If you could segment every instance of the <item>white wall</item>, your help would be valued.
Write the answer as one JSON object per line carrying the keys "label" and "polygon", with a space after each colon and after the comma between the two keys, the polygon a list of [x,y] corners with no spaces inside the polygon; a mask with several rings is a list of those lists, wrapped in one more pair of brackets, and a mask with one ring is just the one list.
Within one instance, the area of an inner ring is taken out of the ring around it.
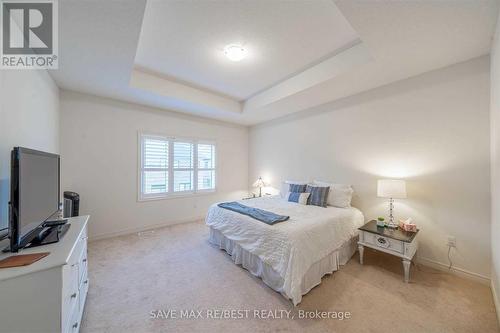
{"label": "white wall", "polygon": [[[63,189],[78,192],[81,196],[81,214],[91,214],[89,229],[90,237],[97,238],[157,226],[193,220],[204,216],[210,204],[220,200],[238,199],[247,194],[248,172],[248,128],[214,121],[83,94],[64,91],[61,94],[61,131],[62,177]],[[138,131],[177,136],[215,140],[217,144],[218,172],[217,193],[202,196],[142,202],[137,202],[138,146]]]}
{"label": "white wall", "polygon": [[10,152],[15,145],[55,153],[59,153],[59,90],[46,70],[0,70],[0,79],[1,83],[0,90],[0,229],[8,225],[8,207],[10,183]]}
{"label": "white wall", "polygon": [[491,83],[490,109],[491,131],[491,226],[491,254],[492,258],[491,277],[491,284],[497,309],[497,313],[500,314],[500,243],[500,145],[500,51],[500,24],[497,23],[496,31],[492,47],[491,56],[491,73],[490,77]]}
{"label": "white wall", "polygon": [[421,230],[420,235],[419,259],[426,259],[427,263],[447,265],[447,235],[456,236],[457,248],[452,254],[454,266],[489,279],[490,273],[489,114],[489,57],[477,59],[382,87],[285,118],[250,128],[249,181],[261,176],[277,188],[284,179],[307,180],[317,179],[353,184],[356,194],[353,204],[364,212],[367,220],[387,214],[388,202],[376,196],[376,180],[382,178],[407,178],[408,199],[397,201],[395,207],[396,218],[412,216]]}

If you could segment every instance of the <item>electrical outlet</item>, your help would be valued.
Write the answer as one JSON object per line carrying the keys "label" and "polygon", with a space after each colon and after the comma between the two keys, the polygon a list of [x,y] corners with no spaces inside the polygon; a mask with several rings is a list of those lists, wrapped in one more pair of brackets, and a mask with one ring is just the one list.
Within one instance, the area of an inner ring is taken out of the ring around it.
{"label": "electrical outlet", "polygon": [[447,238],[447,242],[446,245],[450,247],[456,247],[456,238],[453,236],[449,235]]}

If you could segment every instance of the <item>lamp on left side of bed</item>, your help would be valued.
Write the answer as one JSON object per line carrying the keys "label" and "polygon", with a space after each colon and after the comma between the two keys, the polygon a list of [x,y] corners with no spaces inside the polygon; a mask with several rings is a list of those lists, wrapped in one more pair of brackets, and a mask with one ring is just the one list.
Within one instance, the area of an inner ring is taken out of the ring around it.
{"label": "lamp on left side of bed", "polygon": [[262,177],[259,177],[257,181],[255,183],[254,181],[253,187],[258,188],[259,188],[259,197],[263,196],[262,195],[262,188],[268,185],[263,181]]}

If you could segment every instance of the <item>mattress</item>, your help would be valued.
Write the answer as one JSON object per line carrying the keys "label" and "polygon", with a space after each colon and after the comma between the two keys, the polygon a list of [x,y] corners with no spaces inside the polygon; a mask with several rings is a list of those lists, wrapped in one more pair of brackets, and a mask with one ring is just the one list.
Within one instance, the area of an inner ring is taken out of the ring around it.
{"label": "mattress", "polygon": [[275,283],[266,283],[290,299],[295,305],[300,302],[305,289],[312,288],[309,284],[304,285],[303,280],[311,268],[324,260],[330,260],[330,264],[326,270],[330,272],[338,268],[338,251],[358,235],[358,229],[364,222],[363,214],[356,208],[345,208],[308,206],[286,201],[279,196],[274,196],[240,201],[245,205],[262,209],[278,214],[290,216],[290,220],[273,225],[268,225],[252,218],[238,213],[221,208],[216,205],[211,206],[207,214],[206,223],[211,229],[211,242],[216,244],[232,254],[234,247],[239,252],[250,255],[266,265],[261,269],[272,270],[273,281],[281,281],[277,288]]}

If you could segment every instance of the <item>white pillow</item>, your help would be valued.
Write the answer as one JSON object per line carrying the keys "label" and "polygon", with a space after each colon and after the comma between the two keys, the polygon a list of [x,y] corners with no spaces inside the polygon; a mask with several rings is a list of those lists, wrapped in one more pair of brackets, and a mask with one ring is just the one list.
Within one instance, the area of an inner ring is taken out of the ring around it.
{"label": "white pillow", "polygon": [[302,185],[306,185],[310,182],[306,181],[299,181],[285,180],[282,184],[280,194],[281,197],[286,199],[287,201],[288,199],[289,185],[292,184]]}
{"label": "white pillow", "polygon": [[[307,205],[307,202],[310,195],[310,193],[300,193],[299,196],[297,203],[304,205]],[[286,196],[286,200],[289,201],[290,201],[290,199],[289,197],[292,192],[288,192]],[[290,202],[294,202],[296,201],[292,201]]]}
{"label": "white pillow", "polygon": [[351,206],[352,195],[354,191],[351,185],[343,184],[337,184],[326,182],[314,180],[313,183],[315,185],[326,186],[330,186],[329,194],[327,200],[328,205],[337,207],[342,208],[346,208]]}

